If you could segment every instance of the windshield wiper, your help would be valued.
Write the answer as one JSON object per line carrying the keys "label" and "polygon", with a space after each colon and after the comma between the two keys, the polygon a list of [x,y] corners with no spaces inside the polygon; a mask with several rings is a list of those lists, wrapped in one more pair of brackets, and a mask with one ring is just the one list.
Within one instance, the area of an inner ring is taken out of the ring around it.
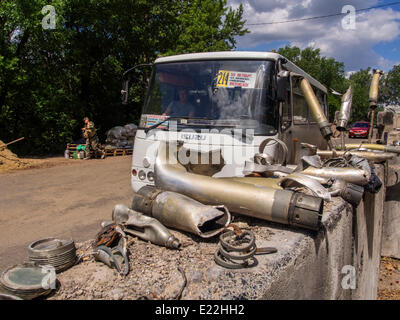
{"label": "windshield wiper", "polygon": [[151,130],[156,128],[162,124],[170,120],[188,119],[190,118],[187,117],[170,117],[168,118],[167,118],[149,127],[144,130],[146,134]]}

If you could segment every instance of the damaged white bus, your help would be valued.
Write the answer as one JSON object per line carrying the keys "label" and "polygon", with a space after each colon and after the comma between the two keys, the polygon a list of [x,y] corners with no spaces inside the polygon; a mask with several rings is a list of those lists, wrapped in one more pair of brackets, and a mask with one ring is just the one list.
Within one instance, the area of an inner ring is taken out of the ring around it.
{"label": "damaged white bus", "polygon": [[[190,198],[203,204],[224,206],[233,212],[280,223],[318,230],[323,208],[323,197],[303,194],[283,189],[278,179],[257,178],[252,174],[256,165],[293,172],[288,166],[297,164],[304,144],[323,150],[327,149],[332,133],[328,122],[327,91],[325,87],[298,67],[279,54],[267,52],[214,52],[189,54],[159,58],[155,61],[134,145],[131,173],[131,184],[135,194],[132,207],[155,217],[155,210],[168,215],[168,219],[159,217],[163,223],[168,220],[167,226],[175,226],[190,216],[194,219],[191,223],[206,230],[220,218],[218,214],[195,223],[196,216],[193,212],[180,214],[188,205],[179,204],[179,194]],[[125,80],[123,94],[127,100],[128,84]],[[176,193],[168,199],[167,192],[161,196],[162,190]],[[219,226],[227,225],[229,219],[225,218],[224,222],[220,221]],[[327,192],[321,188],[315,192],[325,193],[330,198]],[[317,184],[314,179],[309,179],[312,186]],[[198,234],[206,234],[198,229]]]}
{"label": "damaged white bus", "polygon": [[[252,161],[255,155],[259,153],[275,158],[282,151],[277,143],[271,140],[264,146],[263,142],[270,138],[278,138],[287,145],[287,164],[297,164],[301,142],[312,144],[322,150],[326,149],[326,141],[320,133],[320,126],[310,110],[300,87],[299,78],[291,74],[302,75],[311,85],[326,117],[328,113],[327,98],[327,89],[319,82],[279,54],[268,52],[213,52],[189,54],[160,58],[155,61],[147,94],[136,138],[132,161],[132,187],[135,192],[145,185],[154,184],[154,166],[158,141],[176,140],[183,146],[187,153],[181,152],[182,161],[189,171],[219,177],[242,177],[246,161]],[[209,157],[197,156],[199,152],[213,154]]]}

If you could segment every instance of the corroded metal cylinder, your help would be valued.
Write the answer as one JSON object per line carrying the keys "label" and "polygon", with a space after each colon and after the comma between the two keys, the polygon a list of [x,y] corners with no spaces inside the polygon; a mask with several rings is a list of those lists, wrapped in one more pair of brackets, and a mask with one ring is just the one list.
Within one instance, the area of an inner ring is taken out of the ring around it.
{"label": "corroded metal cylinder", "polygon": [[168,227],[174,228],[195,234],[204,238],[208,238],[216,235],[223,231],[231,222],[231,216],[228,210],[225,206],[217,206],[205,205],[184,195],[174,192],[158,190],[153,187],[147,186],[140,189],[134,196],[132,203],[132,208],[150,215]]}

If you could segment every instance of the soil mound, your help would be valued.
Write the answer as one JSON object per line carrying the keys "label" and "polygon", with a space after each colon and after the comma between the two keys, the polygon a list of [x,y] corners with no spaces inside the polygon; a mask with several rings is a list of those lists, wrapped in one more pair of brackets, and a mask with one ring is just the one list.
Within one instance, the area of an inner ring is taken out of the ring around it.
{"label": "soil mound", "polygon": [[29,167],[30,165],[29,163],[20,159],[17,155],[12,152],[6,147],[4,142],[0,140],[0,171],[6,171],[16,169]]}

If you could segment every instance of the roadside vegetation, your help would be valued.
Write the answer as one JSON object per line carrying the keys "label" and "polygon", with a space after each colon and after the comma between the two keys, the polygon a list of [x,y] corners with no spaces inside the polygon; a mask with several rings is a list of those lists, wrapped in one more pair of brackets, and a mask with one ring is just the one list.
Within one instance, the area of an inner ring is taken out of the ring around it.
{"label": "roadside vegetation", "polygon": [[[235,9],[228,7],[226,0],[56,0],[50,1],[56,12],[54,29],[44,29],[42,23],[48,12],[42,13],[42,9],[50,3],[46,0],[1,0],[0,5],[0,139],[7,142],[23,136],[25,142],[12,145],[10,149],[20,155],[56,154],[61,152],[67,143],[80,138],[83,117],[87,116],[95,122],[101,141],[105,136],[105,132],[114,126],[138,121],[149,72],[149,68],[143,68],[132,74],[129,105],[122,105],[120,92],[123,72],[135,65],[152,62],[159,56],[194,52],[231,50],[236,48],[236,40],[250,31],[246,29],[242,6]],[[351,82],[355,88],[352,121],[367,119],[368,107],[369,69],[356,72],[346,80],[344,63],[320,55],[320,49],[308,48],[285,47],[277,50],[297,64],[328,87],[343,93]],[[382,102],[399,103],[400,66],[395,66],[389,73],[384,83]],[[331,118],[340,105],[340,97],[329,94],[329,101]]]}

